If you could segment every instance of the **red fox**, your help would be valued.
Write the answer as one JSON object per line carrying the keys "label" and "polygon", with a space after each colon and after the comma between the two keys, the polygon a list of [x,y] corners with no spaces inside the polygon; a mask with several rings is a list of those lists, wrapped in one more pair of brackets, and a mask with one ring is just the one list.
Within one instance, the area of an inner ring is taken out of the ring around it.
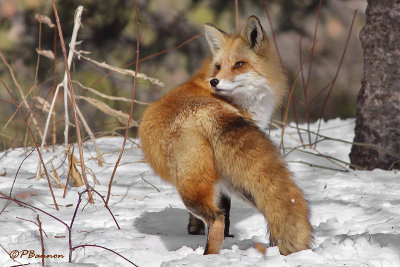
{"label": "red fox", "polygon": [[309,213],[307,203],[301,191],[291,179],[291,174],[273,144],[259,127],[268,122],[274,106],[284,95],[282,71],[258,18],[252,15],[239,33],[230,35],[209,24],[205,25],[207,39],[212,51],[212,60],[207,61],[196,75],[187,82],[173,90],[147,108],[143,115],[139,130],[142,147],[146,160],[160,177],[175,186],[184,204],[191,213],[205,222],[208,228],[207,241],[204,254],[217,254],[221,248],[224,238],[229,232],[225,224],[229,215],[229,208],[221,197],[223,193],[233,194],[248,202],[264,215],[267,221],[270,238],[270,245],[277,245],[281,253],[285,255],[309,248],[312,240],[312,229],[308,219]]}

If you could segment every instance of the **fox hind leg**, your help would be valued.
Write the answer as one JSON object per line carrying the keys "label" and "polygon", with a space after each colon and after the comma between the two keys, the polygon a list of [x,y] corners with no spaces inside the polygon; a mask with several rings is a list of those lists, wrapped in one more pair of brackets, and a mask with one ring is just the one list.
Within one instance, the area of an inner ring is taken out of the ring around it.
{"label": "fox hind leg", "polygon": [[208,228],[207,242],[204,254],[217,254],[221,248],[224,238],[225,218],[224,214],[214,201],[216,194],[220,194],[217,186],[219,178],[215,168],[213,152],[208,141],[202,135],[192,131],[187,132],[181,132],[179,141],[171,144],[174,148],[173,152],[174,160],[170,163],[174,168],[174,184],[178,191],[183,202],[189,211],[197,217],[204,221]]}
{"label": "fox hind leg", "polygon": [[[218,205],[224,214],[225,218],[225,223],[224,236],[227,237],[232,237],[234,236],[229,233],[230,225],[230,216],[231,200],[229,196],[223,193],[221,193],[220,198]],[[189,213],[188,232],[189,234],[194,235],[204,235],[205,233],[205,225],[203,221],[195,216],[193,214]]]}
{"label": "fox hind leg", "polygon": [[217,254],[221,247],[224,239],[225,217],[222,211],[215,205],[213,197],[214,189],[212,185],[202,185],[197,184],[196,189],[198,190],[189,193],[183,190],[179,192],[184,203],[188,210],[197,217],[202,219],[208,227],[207,243],[205,249],[204,254]]}

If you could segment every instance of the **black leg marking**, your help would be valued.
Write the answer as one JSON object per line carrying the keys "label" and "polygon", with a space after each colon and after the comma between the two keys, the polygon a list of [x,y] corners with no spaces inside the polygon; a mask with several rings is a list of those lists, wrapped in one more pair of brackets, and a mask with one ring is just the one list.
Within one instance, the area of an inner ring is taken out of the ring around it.
{"label": "black leg marking", "polygon": [[229,196],[223,193],[221,193],[219,204],[219,208],[221,209],[225,216],[225,223],[224,236],[227,237],[234,237],[233,235],[229,234],[230,224],[230,214],[231,204],[231,200]]}

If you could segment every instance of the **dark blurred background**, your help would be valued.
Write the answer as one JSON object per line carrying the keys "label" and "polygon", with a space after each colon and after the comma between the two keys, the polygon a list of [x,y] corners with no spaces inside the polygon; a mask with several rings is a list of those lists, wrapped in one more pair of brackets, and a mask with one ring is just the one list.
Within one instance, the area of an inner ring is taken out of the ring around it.
{"label": "dark blurred background", "polygon": [[[327,90],[321,91],[334,78],[345,45],[354,11],[358,12],[342,66],[324,113],[323,119],[355,117],[356,95],[361,85],[363,57],[358,35],[363,24],[366,0],[332,0],[322,2],[317,35],[308,90],[309,100],[316,96],[310,107],[309,117],[312,122],[319,118]],[[79,0],[56,1],[65,40],[68,45],[71,38],[75,9],[83,4],[82,27],[77,38],[83,42],[77,48],[92,53],[88,56],[97,61],[128,68],[135,69],[136,29],[134,0]],[[209,22],[228,32],[235,31],[235,0],[138,0],[140,27],[140,59],[174,47],[202,32],[204,23]],[[26,94],[34,85],[37,56],[36,50],[39,42],[39,23],[35,18],[35,13],[49,16],[55,22],[51,0],[0,0],[0,50],[13,69],[17,79]],[[292,85],[301,62],[312,46],[319,0],[267,0],[266,4],[274,27],[281,56],[288,75],[289,84]],[[204,36],[200,36],[180,48],[140,63],[139,72],[161,80],[166,86],[160,87],[138,78],[135,99],[152,103],[174,87],[184,82],[196,71],[204,58],[210,55]],[[71,69],[72,79],[108,95],[130,97],[133,81],[132,77],[114,73],[102,78],[110,72],[84,60],[75,60]],[[26,132],[26,128],[18,113],[4,129],[16,109],[2,85],[0,91],[0,150],[23,145]],[[38,83],[28,98],[32,111],[43,126],[46,115],[38,105],[33,105],[33,97],[40,96],[51,102],[54,85],[54,65],[52,60],[41,56],[38,74]],[[123,126],[116,118],[108,115],[79,99],[78,103],[96,136],[123,132],[115,128]],[[249,16],[254,14],[260,18],[265,29],[271,37],[270,28],[262,0],[238,0],[238,7],[241,24]],[[305,109],[301,104],[303,100],[303,87],[307,80],[309,64],[305,63],[295,88],[297,118],[301,122],[305,121]],[[42,23],[41,49],[54,50],[54,31]],[[7,85],[19,102],[21,98],[4,63],[0,60],[0,77]],[[57,102],[57,140],[63,141],[63,101],[60,93]],[[62,82],[64,74],[64,63],[59,43],[57,47],[56,83]],[[114,109],[129,113],[129,103],[106,100],[101,100]],[[134,119],[139,120],[145,105],[134,105]],[[76,94],[97,97],[78,86],[73,86]],[[281,111],[277,111],[276,118],[280,118]],[[133,128],[132,136],[136,135]]]}

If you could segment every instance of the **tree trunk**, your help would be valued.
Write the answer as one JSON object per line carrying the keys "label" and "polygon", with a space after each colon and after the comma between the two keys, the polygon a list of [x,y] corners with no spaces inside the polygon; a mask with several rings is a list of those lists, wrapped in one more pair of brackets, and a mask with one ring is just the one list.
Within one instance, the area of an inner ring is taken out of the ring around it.
{"label": "tree trunk", "polygon": [[369,0],[366,12],[366,23],[360,34],[360,38],[364,52],[364,69],[362,85],[358,96],[355,135],[354,142],[376,145],[384,149],[372,149],[365,146],[353,145],[350,155],[351,163],[365,169],[379,168],[383,169],[400,168],[400,50],[400,0]]}

